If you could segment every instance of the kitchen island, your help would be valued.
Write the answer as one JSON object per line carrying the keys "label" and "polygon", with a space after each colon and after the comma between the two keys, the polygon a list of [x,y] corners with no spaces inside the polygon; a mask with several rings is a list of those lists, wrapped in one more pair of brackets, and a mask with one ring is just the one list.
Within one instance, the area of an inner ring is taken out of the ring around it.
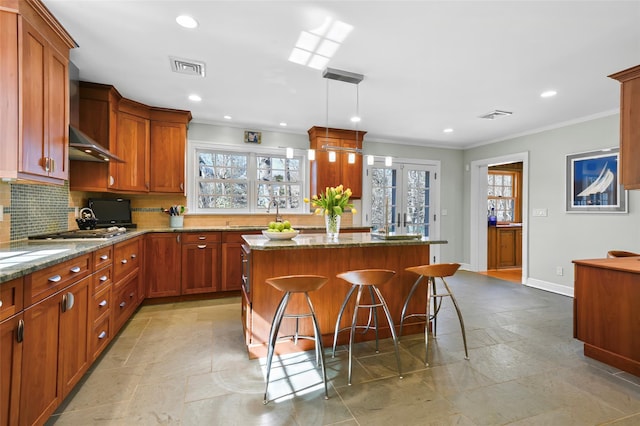
{"label": "kitchen island", "polygon": [[[282,294],[264,282],[269,277],[299,274],[314,274],[326,276],[330,279],[323,288],[310,294],[323,336],[323,343],[329,347],[332,343],[335,324],[340,307],[350,287],[348,283],[335,277],[338,273],[350,270],[375,268],[395,270],[396,274],[392,280],[380,287],[397,328],[404,301],[417,276],[404,270],[405,268],[430,263],[430,244],[445,244],[444,240],[435,241],[426,239],[377,239],[366,233],[340,234],[338,241],[329,241],[325,234],[302,234],[291,240],[274,241],[260,235],[245,235],[243,279],[242,315],[245,340],[250,358],[265,356],[270,325]],[[296,346],[290,341],[279,342],[276,348],[278,354],[312,349],[313,341],[300,340]],[[425,294],[414,294],[408,312],[422,312],[425,308]],[[294,295],[289,305],[289,311],[306,311],[306,305],[301,295]],[[425,324],[416,322],[405,326],[402,334],[411,334],[423,332]],[[391,335],[387,322],[381,313],[379,334],[382,339]],[[296,321],[283,321],[280,335],[292,334]],[[341,326],[345,327],[350,323],[353,312],[353,303],[346,307]],[[300,329],[301,334],[313,335],[311,324],[301,320]],[[364,334],[357,333],[356,341],[376,339],[374,332],[370,331]],[[361,310],[359,320],[363,323],[367,322],[368,312]],[[338,344],[347,342],[348,333],[340,333]]]}
{"label": "kitchen island", "polygon": [[574,337],[584,342],[584,355],[595,359],[640,377],[640,256],[632,257],[583,260],[575,260],[574,319]]}

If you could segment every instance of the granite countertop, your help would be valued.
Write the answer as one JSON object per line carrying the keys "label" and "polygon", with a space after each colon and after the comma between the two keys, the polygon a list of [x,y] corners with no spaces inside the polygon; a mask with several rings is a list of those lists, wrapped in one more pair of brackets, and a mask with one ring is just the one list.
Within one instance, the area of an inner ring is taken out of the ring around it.
{"label": "granite countertop", "polygon": [[[113,244],[121,242],[140,235],[153,232],[230,232],[259,231],[265,229],[265,226],[241,225],[223,225],[221,226],[201,226],[181,228],[160,227],[156,228],[135,229],[129,230],[124,234],[108,239],[41,240],[22,240],[14,242],[0,244],[0,283],[12,280],[45,268]],[[295,228],[302,231],[319,230],[325,228],[318,226],[301,226]],[[352,226],[343,229],[369,229],[368,227]]]}
{"label": "granite countertop", "polygon": [[447,240],[430,240],[424,237],[420,239],[397,239],[387,240],[375,238],[369,233],[341,233],[336,241],[327,239],[326,234],[317,233],[319,234],[300,234],[290,240],[271,240],[264,236],[260,235],[244,235],[243,238],[251,250],[281,250],[298,249],[321,248],[355,247],[378,246],[409,245],[439,244],[446,244]]}

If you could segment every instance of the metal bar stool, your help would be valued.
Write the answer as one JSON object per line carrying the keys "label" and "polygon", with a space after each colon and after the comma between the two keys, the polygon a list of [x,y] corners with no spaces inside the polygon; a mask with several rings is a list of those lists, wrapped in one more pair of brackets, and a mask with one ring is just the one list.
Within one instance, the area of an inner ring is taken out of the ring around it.
{"label": "metal bar stool", "polygon": [[[332,351],[332,357],[335,357],[335,351],[337,342],[338,332],[346,330],[350,330],[349,346],[348,375],[348,385],[351,385],[352,367],[352,353],[354,337],[356,329],[364,329],[363,333],[371,329],[375,330],[376,344],[376,353],[379,353],[378,338],[378,332],[379,328],[377,312],[377,308],[381,307],[385,313],[390,329],[394,345],[398,368],[399,377],[402,378],[400,359],[398,345],[398,341],[393,321],[386,302],[377,287],[387,282],[395,275],[395,271],[380,269],[369,269],[365,270],[357,270],[345,272],[336,276],[352,284],[351,288],[345,298],[340,309],[336,323]],[[357,288],[356,300],[352,320],[350,327],[340,328],[341,319],[347,304]],[[369,309],[369,317],[366,325],[357,325],[358,309],[365,308]],[[362,294],[365,287],[368,288],[371,300],[370,304],[361,303]],[[374,326],[370,325],[373,317]]]}
{"label": "metal bar stool", "polygon": [[[406,268],[405,270],[420,275],[413,285],[406,299],[402,309],[399,334],[402,335],[402,331],[405,319],[416,317],[422,317],[426,318],[425,327],[425,363],[428,367],[428,347],[430,323],[433,324],[432,333],[436,338],[437,320],[437,316],[440,309],[443,297],[450,297],[457,313],[460,324],[465,352],[465,359],[469,359],[467,347],[466,335],[464,323],[462,315],[456,300],[444,278],[454,275],[461,265],[454,263],[449,263],[447,264],[438,264],[424,265]],[[411,298],[419,285],[425,277],[427,278],[426,285],[426,309],[425,313],[406,314],[407,307]],[[436,286],[436,278],[440,278],[444,286],[444,292],[438,294]],[[434,300],[433,313],[430,304],[432,298]]]}
{"label": "metal bar stool", "polygon": [[[293,337],[295,345],[299,339],[315,340],[316,365],[321,365],[325,394],[325,399],[328,399],[328,395],[322,338],[315,312],[311,301],[308,292],[315,291],[321,288],[328,281],[327,277],[312,275],[292,275],[290,276],[283,276],[266,279],[266,282],[278,290],[284,292],[284,294],[277,308],[271,325],[268,344],[266,371],[266,383],[263,403],[267,404],[269,400],[267,396],[271,367],[279,330],[283,318],[296,318],[295,334],[279,337],[288,339]],[[305,313],[285,313],[292,293],[304,293],[307,304],[309,308],[309,312]],[[299,319],[309,317],[312,319],[314,330],[314,336],[299,335]]]}

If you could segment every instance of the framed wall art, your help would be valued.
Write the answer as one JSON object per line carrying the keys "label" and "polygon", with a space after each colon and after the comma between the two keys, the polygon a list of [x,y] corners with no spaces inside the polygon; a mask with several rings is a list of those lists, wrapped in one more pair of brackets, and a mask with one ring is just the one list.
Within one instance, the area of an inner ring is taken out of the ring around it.
{"label": "framed wall art", "polygon": [[627,213],[627,193],[620,184],[619,167],[619,148],[601,150],[567,155],[566,160],[566,212],[613,213]]}
{"label": "framed wall art", "polygon": [[244,134],[244,142],[247,143],[251,143],[260,144],[261,142],[261,132],[253,131],[245,131]]}

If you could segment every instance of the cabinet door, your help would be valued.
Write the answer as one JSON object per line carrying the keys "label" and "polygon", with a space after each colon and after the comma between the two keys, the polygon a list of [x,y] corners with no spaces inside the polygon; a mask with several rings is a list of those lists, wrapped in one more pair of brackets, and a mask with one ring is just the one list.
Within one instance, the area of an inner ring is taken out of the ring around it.
{"label": "cabinet door", "polygon": [[329,153],[321,149],[324,145],[335,146],[339,146],[341,140],[323,137],[318,137],[312,145],[317,150],[316,155],[316,159],[311,164],[311,193],[316,194],[324,192],[326,187],[334,187],[342,183],[340,153],[336,152],[336,162],[329,162]]}
{"label": "cabinet door", "polygon": [[22,347],[23,315],[21,314],[12,317],[0,323],[0,426],[14,425],[18,424],[20,390],[21,386]]}
{"label": "cabinet door", "polygon": [[49,176],[63,180],[68,179],[68,125],[69,121],[68,114],[69,105],[68,60],[53,49],[49,47],[47,59],[48,63],[47,93],[48,97],[47,102],[47,149],[46,153],[49,160]]}
{"label": "cabinet door", "polygon": [[18,16],[12,12],[0,10],[0,49],[2,53],[2,59],[0,63],[0,80],[2,84],[2,90],[0,90],[0,141],[2,141],[2,154],[0,158],[0,178],[16,178],[19,166],[18,159],[19,131],[19,89]]}
{"label": "cabinet door", "polygon": [[184,193],[185,165],[185,149],[187,133],[186,125],[179,123],[152,121],[151,126],[150,159],[150,192],[177,193]]}
{"label": "cabinet door", "polygon": [[515,255],[515,233],[513,229],[499,229],[497,234],[498,252],[498,267],[506,267],[515,266],[516,262]]}
{"label": "cabinet door", "polygon": [[193,294],[214,292],[218,290],[219,282],[220,242],[208,242],[206,243],[195,243],[185,244],[182,249],[182,294]]}
{"label": "cabinet door", "polygon": [[58,371],[61,388],[61,398],[65,397],[87,370],[90,362],[89,341],[90,322],[88,317],[91,285],[91,277],[87,277],[63,291],[60,296],[61,306],[59,337],[59,350],[60,350]]}
{"label": "cabinet door", "polygon": [[24,332],[22,364],[22,375],[20,405],[20,423],[25,425],[44,424],[45,420],[52,414],[61,401],[57,379],[59,347],[58,343],[61,306],[61,297],[58,293],[24,310]]}
{"label": "cabinet door", "polygon": [[22,82],[21,86],[22,92],[22,146],[21,161],[22,171],[31,174],[44,176],[48,175],[49,162],[46,158],[46,119],[45,115],[46,95],[47,57],[46,59],[47,43],[43,36],[30,24],[22,18]]}
{"label": "cabinet door", "polygon": [[222,243],[222,260],[221,287],[221,291],[225,291],[240,290],[242,287],[242,243],[230,243]]}
{"label": "cabinet door", "polygon": [[126,191],[145,192],[149,192],[149,120],[135,115],[120,111],[118,114],[117,127],[117,133],[115,154],[125,161],[124,163],[114,163],[109,166],[114,168],[112,189],[116,189]]}
{"label": "cabinet door", "polygon": [[146,291],[147,297],[156,297],[175,296],[180,295],[181,287],[181,246],[179,233],[154,233],[146,236],[145,243],[145,263],[144,274],[147,285]]}

